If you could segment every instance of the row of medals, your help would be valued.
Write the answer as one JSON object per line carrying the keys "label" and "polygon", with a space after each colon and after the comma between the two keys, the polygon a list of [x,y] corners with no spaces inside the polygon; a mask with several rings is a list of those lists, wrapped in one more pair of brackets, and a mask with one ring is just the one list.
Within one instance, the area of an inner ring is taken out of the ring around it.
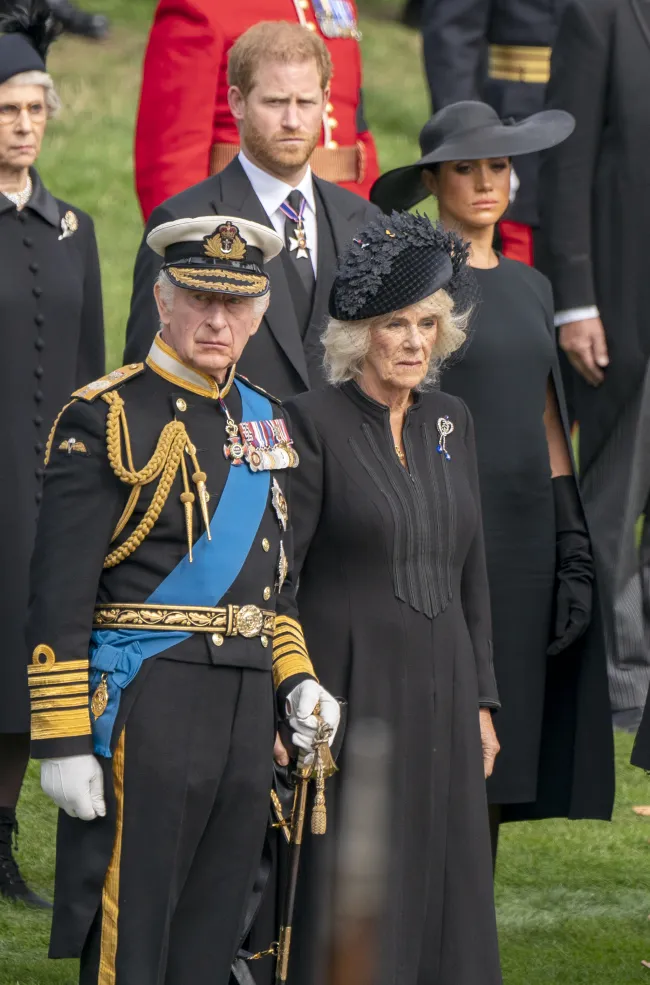
{"label": "row of medals", "polygon": [[252,472],[283,469],[296,467],[299,462],[299,455],[288,442],[280,442],[272,446],[252,446],[242,440],[239,429],[233,420],[228,418],[225,429],[228,435],[228,442],[224,446],[224,455],[235,466],[241,465],[246,460]]}

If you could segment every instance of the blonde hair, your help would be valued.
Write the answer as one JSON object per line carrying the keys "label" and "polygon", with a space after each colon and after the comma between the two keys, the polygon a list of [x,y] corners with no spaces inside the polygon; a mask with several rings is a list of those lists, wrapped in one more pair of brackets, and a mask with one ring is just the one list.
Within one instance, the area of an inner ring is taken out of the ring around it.
{"label": "blonde hair", "polygon": [[264,21],[256,24],[241,35],[230,50],[228,57],[228,84],[238,88],[244,97],[248,96],[255,84],[255,73],[262,62],[277,62],[285,64],[294,64],[314,60],[317,66],[323,91],[328,87],[332,74],[332,61],[328,50],[322,39],[301,25],[282,21]]}
{"label": "blonde hair", "polygon": [[[372,343],[371,329],[380,326],[397,312],[358,321],[342,321],[331,318],[322,337],[324,349],[324,363],[328,381],[335,385],[357,378],[361,373]],[[441,366],[447,358],[459,349],[465,343],[467,326],[471,312],[459,313],[454,312],[454,302],[446,290],[442,289],[404,310],[414,309],[418,315],[434,315],[437,319],[437,335],[426,376],[416,389],[425,390],[433,388],[437,383]]]}
{"label": "blonde hair", "polygon": [[4,81],[3,85],[26,86],[42,86],[44,90],[44,96],[48,119],[56,116],[61,108],[61,102],[55,88],[54,83],[50,75],[46,72],[35,70],[15,74],[14,76]]}

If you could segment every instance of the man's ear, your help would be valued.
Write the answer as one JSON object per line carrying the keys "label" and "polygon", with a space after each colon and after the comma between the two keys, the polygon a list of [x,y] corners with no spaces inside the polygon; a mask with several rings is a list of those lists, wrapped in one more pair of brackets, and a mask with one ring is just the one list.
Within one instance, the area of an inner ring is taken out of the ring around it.
{"label": "man's ear", "polygon": [[154,286],[154,296],[161,324],[165,326],[169,324],[170,318],[170,312],[164,303],[161,295],[160,286],[157,281]]}
{"label": "man's ear", "polygon": [[236,86],[230,86],[228,90],[227,97],[228,104],[232,115],[236,122],[241,122],[244,117],[246,100],[240,89]]}

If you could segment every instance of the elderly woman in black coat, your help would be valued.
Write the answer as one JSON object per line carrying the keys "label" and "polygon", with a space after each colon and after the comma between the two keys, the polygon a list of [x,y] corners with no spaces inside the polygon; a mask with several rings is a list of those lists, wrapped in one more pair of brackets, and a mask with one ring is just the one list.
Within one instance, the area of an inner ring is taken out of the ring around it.
{"label": "elderly woman in black coat", "polygon": [[0,361],[0,405],[4,427],[4,447],[0,487],[0,541],[3,553],[0,613],[4,639],[0,656],[0,895],[36,906],[49,906],[26,887],[12,854],[12,833],[16,827],[15,810],[29,754],[29,710],[26,676],[27,656],[24,630],[28,601],[29,567],[40,500],[45,444],[55,415],[75,388],[104,372],[103,324],[99,266],[92,220],[78,209],[51,196],[34,167],[48,121],[59,106],[51,78],[45,71],[44,56],[50,34],[50,16],[32,3],[30,16],[0,17],[0,307],[3,329],[3,355]]}
{"label": "elderly woman in black coat", "polygon": [[[333,287],[324,342],[330,386],[286,401],[301,462],[292,485],[295,567],[300,576],[297,602],[307,642],[325,687],[348,701],[350,733],[362,719],[379,719],[389,728],[392,747],[387,885],[377,931],[374,981],[378,985],[499,985],[501,979],[496,934],[485,785],[498,749],[491,716],[499,704],[492,666],[490,615],[472,420],[464,402],[432,389],[442,362],[463,345],[472,281],[461,240],[433,226],[427,218],[403,214],[373,220],[351,244]],[[289,975],[291,985],[320,985],[328,967],[322,941],[337,905],[329,856],[342,836],[341,806],[350,792],[347,748],[344,742],[339,774],[330,781],[334,831],[305,845]],[[378,818],[369,815],[365,834],[372,840]]]}

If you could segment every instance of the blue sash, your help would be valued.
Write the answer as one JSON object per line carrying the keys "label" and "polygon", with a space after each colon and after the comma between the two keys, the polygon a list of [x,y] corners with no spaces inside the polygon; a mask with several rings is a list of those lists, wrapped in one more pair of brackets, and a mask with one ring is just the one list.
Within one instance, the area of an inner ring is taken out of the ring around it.
{"label": "blue sash", "polygon": [[[146,600],[150,604],[187,606],[191,605],[215,607],[233,584],[245,562],[263,517],[269,494],[270,476],[268,471],[252,472],[247,465],[229,468],[228,478],[210,524],[211,541],[205,531],[193,547],[193,562],[186,555]],[[90,642],[90,695],[99,686],[103,673],[107,674],[108,704],[102,715],[92,723],[95,754],[111,758],[110,743],[123,689],[132,682],[144,661],[190,637],[192,633],[173,631],[154,631],[138,628],[93,631]],[[237,380],[236,385],[242,398],[242,420],[267,420],[273,416],[270,401]]]}

